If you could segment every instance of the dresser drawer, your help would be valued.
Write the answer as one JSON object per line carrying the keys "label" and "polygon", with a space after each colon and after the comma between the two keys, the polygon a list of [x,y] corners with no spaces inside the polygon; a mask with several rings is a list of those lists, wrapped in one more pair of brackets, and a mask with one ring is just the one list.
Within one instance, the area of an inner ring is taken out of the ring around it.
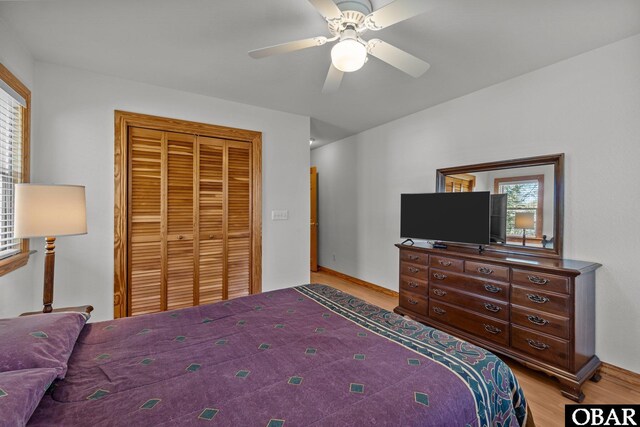
{"label": "dresser drawer", "polygon": [[536,310],[569,316],[571,312],[571,299],[569,295],[564,295],[545,292],[529,288],[524,288],[517,286],[512,286],[511,301],[512,305],[517,305],[530,308]]}
{"label": "dresser drawer", "polygon": [[502,345],[508,345],[509,341],[509,328],[507,323],[480,315],[436,300],[430,299],[429,304],[429,317],[435,320],[452,326],[458,329],[466,331],[484,339],[492,341]]}
{"label": "dresser drawer", "polygon": [[429,261],[429,254],[404,249],[400,251],[400,255],[401,261],[405,261],[411,263],[427,266]]}
{"label": "dresser drawer", "polygon": [[411,292],[405,291],[401,289],[399,298],[399,302],[400,306],[415,313],[423,315],[427,315],[428,309],[428,298],[424,296]]}
{"label": "dresser drawer", "polygon": [[471,310],[475,312],[509,322],[509,305],[504,302],[481,298],[476,295],[466,293],[456,289],[447,287],[432,283],[429,287],[429,297],[433,299],[452,304]]}
{"label": "dresser drawer", "polygon": [[430,266],[449,271],[460,272],[464,272],[464,260],[459,259],[437,256],[432,255],[430,258]]}
{"label": "dresser drawer", "polygon": [[532,271],[520,270],[514,269],[512,281],[517,284],[528,286],[536,289],[569,294],[569,279],[566,277],[534,272]]}
{"label": "dresser drawer", "polygon": [[509,267],[506,267],[492,264],[482,263],[470,261],[465,261],[465,273],[494,280],[496,280],[508,282],[510,277],[509,276]]}
{"label": "dresser drawer", "polygon": [[401,262],[400,267],[400,275],[408,276],[423,280],[428,280],[428,267],[404,262]]}
{"label": "dresser drawer", "polygon": [[570,332],[571,322],[569,318],[559,316],[547,313],[516,306],[511,306],[511,322],[515,324],[561,338],[569,340],[570,336]]}
{"label": "dresser drawer", "polygon": [[430,271],[429,282],[435,285],[443,285],[481,296],[507,302],[509,298],[509,284],[484,280],[477,278],[435,269],[433,267]]}
{"label": "dresser drawer", "polygon": [[569,357],[570,347],[569,342],[561,339],[555,338],[542,334],[538,333],[513,325],[511,330],[512,338],[512,347],[537,358],[544,360],[557,366],[561,366],[567,368],[569,367]]}
{"label": "dresser drawer", "polygon": [[428,282],[420,280],[415,278],[407,277],[400,277],[400,289],[410,292],[416,293],[421,295],[426,296],[428,292]]}

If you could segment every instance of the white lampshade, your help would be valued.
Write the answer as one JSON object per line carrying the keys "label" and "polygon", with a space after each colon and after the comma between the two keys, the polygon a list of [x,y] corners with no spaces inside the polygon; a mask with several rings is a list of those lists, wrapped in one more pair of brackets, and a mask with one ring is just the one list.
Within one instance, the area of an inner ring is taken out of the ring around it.
{"label": "white lampshade", "polygon": [[515,229],[535,229],[535,220],[534,213],[526,212],[516,212],[515,217]]}
{"label": "white lampshade", "polygon": [[339,70],[345,72],[353,72],[359,70],[365,64],[367,55],[367,48],[361,43],[353,39],[344,39],[334,46],[331,51],[332,64]]}
{"label": "white lampshade", "polygon": [[86,217],[85,186],[59,185],[15,184],[15,213],[14,232],[16,238],[43,237],[54,237],[68,235],[87,234]]}

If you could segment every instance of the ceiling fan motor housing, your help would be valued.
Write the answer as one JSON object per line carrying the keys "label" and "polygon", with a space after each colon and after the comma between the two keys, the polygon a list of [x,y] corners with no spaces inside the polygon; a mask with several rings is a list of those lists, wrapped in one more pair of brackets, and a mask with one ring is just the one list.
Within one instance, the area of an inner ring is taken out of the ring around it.
{"label": "ceiling fan motor housing", "polygon": [[334,20],[328,20],[329,31],[335,36],[341,34],[347,27],[355,27],[358,32],[362,32],[366,31],[365,23],[365,19],[373,10],[370,0],[335,0],[335,3],[342,12],[342,16],[338,19]]}

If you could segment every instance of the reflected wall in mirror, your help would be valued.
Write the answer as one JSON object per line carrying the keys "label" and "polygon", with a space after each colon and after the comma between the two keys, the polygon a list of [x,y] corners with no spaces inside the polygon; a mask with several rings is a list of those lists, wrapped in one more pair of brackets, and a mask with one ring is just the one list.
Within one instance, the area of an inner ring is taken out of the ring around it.
{"label": "reflected wall in mirror", "polygon": [[563,154],[464,166],[437,170],[437,192],[447,192],[490,191],[492,207],[491,218],[491,244],[488,249],[500,251],[561,257],[562,251],[563,177]]}

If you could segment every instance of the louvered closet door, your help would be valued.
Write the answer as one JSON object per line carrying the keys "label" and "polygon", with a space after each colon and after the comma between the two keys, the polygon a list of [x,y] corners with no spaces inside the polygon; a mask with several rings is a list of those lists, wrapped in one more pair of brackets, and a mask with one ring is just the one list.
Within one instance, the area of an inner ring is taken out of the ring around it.
{"label": "louvered closet door", "polygon": [[194,274],[195,268],[194,253],[194,229],[198,210],[194,206],[194,190],[197,184],[197,172],[194,166],[195,136],[185,134],[167,133],[167,180],[168,184],[167,197],[167,309],[174,309],[188,307],[197,304],[197,295],[194,291]]}
{"label": "louvered closet door", "polygon": [[161,216],[162,194],[162,156],[165,133],[152,130],[132,128],[129,133],[130,185],[129,194],[129,224],[130,236],[128,278],[130,297],[130,314],[135,315],[156,312],[162,310],[162,258],[163,245],[161,234],[162,220]]}
{"label": "louvered closet door", "polygon": [[198,264],[199,286],[199,304],[210,303],[224,299],[225,279],[224,222],[224,164],[225,140],[203,137],[198,137],[199,157],[199,255]]}
{"label": "louvered closet door", "polygon": [[130,127],[129,149],[130,167],[129,204],[129,316],[192,306],[250,294],[251,289],[252,199],[252,144],[179,133],[174,133]]}
{"label": "louvered closet door", "polygon": [[228,297],[233,298],[249,294],[251,275],[251,144],[227,141],[227,177],[226,181],[227,187],[227,259]]}

